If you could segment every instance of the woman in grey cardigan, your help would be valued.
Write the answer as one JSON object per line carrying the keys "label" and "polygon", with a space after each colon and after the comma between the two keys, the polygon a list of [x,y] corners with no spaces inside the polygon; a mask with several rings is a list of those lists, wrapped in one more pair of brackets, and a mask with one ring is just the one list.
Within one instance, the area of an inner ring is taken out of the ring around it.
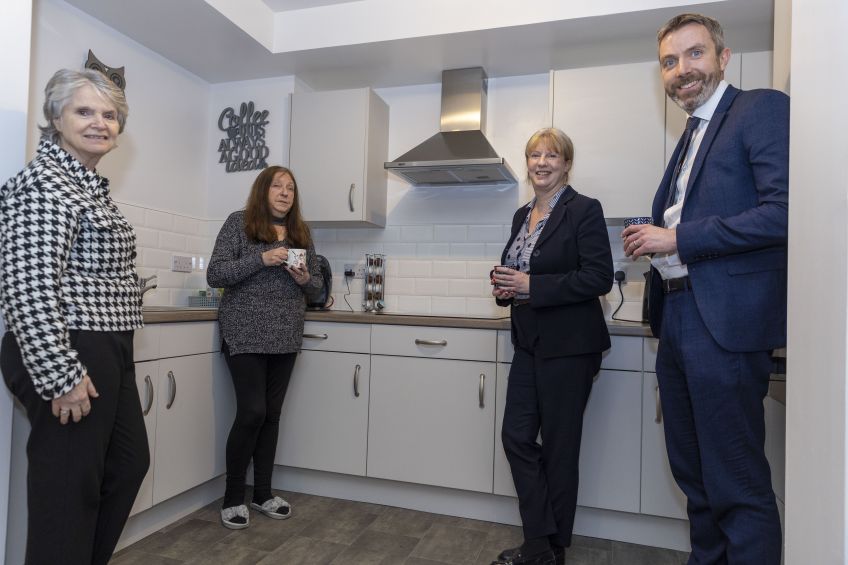
{"label": "woman in grey cardigan", "polygon": [[[207,281],[210,286],[225,288],[218,315],[223,341],[222,349],[233,380],[237,404],[236,416],[228,438],[226,450],[227,479],[221,518],[224,526],[235,530],[249,526],[249,511],[244,503],[247,466],[252,458],[254,465],[254,491],[250,507],[273,519],[286,519],[292,514],[290,504],[271,493],[271,477],[277,442],[280,414],[287,387],[302,340],[306,295],[319,292],[323,284],[309,230],[301,216],[296,182],[291,171],[284,167],[272,166],[262,171],[254,182],[244,210],[232,213],[221,228],[207,270]],[[301,266],[287,264],[288,249],[306,249],[306,264]]]}

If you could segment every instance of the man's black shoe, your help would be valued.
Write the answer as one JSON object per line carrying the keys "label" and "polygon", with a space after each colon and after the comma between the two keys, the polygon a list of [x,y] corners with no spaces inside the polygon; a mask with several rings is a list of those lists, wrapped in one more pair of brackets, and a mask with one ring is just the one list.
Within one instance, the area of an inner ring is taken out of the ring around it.
{"label": "man's black shoe", "polygon": [[[514,548],[503,551],[496,560],[490,565],[554,565],[560,563],[552,550],[546,550],[541,553],[527,556],[523,554],[521,548]],[[564,564],[564,552],[562,561]]]}
{"label": "man's black shoe", "polygon": [[[507,549],[499,553],[498,560],[494,563],[513,563],[516,558],[521,555],[521,546],[513,548]],[[552,549],[555,559],[555,565],[564,565],[565,561],[565,547],[553,545]]]}

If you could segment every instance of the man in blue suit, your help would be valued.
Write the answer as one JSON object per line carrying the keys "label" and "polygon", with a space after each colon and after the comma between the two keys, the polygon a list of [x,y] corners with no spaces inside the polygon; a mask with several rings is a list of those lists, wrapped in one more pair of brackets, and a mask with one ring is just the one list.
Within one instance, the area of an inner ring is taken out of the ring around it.
{"label": "man in blue suit", "polygon": [[690,115],[688,125],[669,163],[653,202],[653,225],[630,226],[621,232],[625,253],[631,257],[652,256],[650,323],[659,344],[656,370],[660,388],[669,461],[677,483],[688,498],[691,544],[690,564],[780,564],[781,529],[764,448],[765,434],[763,400],[767,392],[772,349],[785,345],[789,118],[789,98],[776,90],[740,91],[722,80],[730,57],[719,22],[699,14],[684,14],[671,19],[658,33],[658,50],[661,74],[667,95]]}

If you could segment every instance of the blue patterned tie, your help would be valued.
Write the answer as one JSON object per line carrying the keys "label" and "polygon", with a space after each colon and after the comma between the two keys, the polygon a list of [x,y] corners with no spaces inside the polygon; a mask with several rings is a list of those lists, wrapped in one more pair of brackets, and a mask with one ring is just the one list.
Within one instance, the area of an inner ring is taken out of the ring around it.
{"label": "blue patterned tie", "polygon": [[675,204],[677,192],[677,182],[697,127],[700,122],[700,118],[690,116],[687,121],[685,129],[681,137],[683,143],[668,190],[667,200],[665,209],[667,209]]}

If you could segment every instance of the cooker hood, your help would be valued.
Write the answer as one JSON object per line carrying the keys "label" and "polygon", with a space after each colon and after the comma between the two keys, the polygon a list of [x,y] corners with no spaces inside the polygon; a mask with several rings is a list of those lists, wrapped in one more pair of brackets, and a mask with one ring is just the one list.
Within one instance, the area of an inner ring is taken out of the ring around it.
{"label": "cooker hood", "polygon": [[516,184],[516,176],[504,159],[497,154],[483,133],[486,119],[487,75],[481,67],[447,70],[442,72],[441,131],[391,162],[385,162],[384,167],[416,186],[432,186],[482,184]]}

